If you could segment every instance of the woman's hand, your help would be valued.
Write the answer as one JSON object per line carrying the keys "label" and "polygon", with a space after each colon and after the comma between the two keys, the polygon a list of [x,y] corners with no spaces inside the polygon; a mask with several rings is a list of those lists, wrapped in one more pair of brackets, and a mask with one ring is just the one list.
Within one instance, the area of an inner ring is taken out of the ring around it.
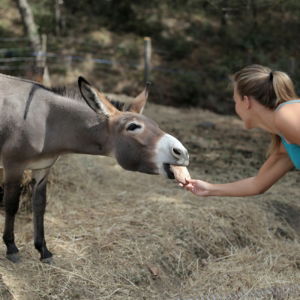
{"label": "woman's hand", "polygon": [[186,182],[184,185],[182,184],[179,185],[196,195],[201,196],[209,196],[210,188],[211,188],[211,184],[207,182],[201,180],[187,179],[186,178]]}

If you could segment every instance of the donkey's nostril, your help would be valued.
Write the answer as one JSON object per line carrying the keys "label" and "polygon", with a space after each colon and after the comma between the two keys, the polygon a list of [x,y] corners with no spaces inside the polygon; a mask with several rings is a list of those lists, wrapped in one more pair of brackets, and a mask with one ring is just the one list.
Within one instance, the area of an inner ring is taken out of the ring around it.
{"label": "donkey's nostril", "polygon": [[181,156],[182,152],[181,150],[177,148],[174,148],[172,149],[174,156],[179,157]]}

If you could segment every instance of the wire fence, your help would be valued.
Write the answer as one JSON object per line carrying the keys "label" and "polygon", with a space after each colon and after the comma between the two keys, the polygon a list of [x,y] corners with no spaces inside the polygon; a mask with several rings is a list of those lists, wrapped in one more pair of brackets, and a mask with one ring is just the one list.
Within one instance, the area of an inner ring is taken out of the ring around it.
{"label": "wire fence", "polygon": [[[159,49],[159,45],[152,47],[150,38],[135,40],[123,40],[111,47],[96,40],[80,40],[76,41],[67,39],[62,42],[65,47],[61,47],[60,38],[47,39],[46,50],[36,53],[31,50],[28,38],[4,38],[0,36],[0,72],[19,77],[30,79],[42,83],[47,86],[73,85],[79,75],[84,76],[91,80],[105,91],[118,94],[136,95],[140,90],[142,85],[149,81],[153,83],[151,90],[151,98],[153,102],[168,105],[198,105],[210,109],[222,110],[220,105],[214,105],[213,96],[206,100],[207,90],[208,70],[204,67],[200,68],[187,65],[183,67],[181,59],[177,59],[171,51]],[[213,81],[226,82],[228,80],[224,71],[219,74],[211,72]],[[45,64],[44,72],[41,72],[41,68],[37,68],[37,56],[44,58]],[[224,111],[232,112],[231,103],[227,106],[227,102],[223,101]],[[217,90],[213,87],[213,93]]]}
{"label": "wire fence", "polygon": [[[73,85],[78,75],[86,76],[110,93],[123,93],[129,95],[135,95],[139,90],[142,84],[149,80],[154,83],[151,90],[151,98],[155,102],[167,105],[181,105],[198,106],[224,114],[233,112],[228,76],[235,67],[236,62],[223,56],[218,62],[210,62],[203,59],[195,67],[188,63],[184,64],[180,57],[176,60],[173,52],[160,49],[152,46],[148,39],[131,41],[125,39],[113,47],[105,46],[99,41],[81,41],[71,41],[65,40],[62,48],[59,39],[48,39],[46,50],[37,53],[33,52],[27,38],[8,37],[0,37],[0,72],[41,82],[46,86],[57,85]],[[279,62],[283,70],[287,70],[292,77],[298,78],[300,75],[295,57],[281,57]],[[37,57],[43,58],[45,63],[44,72],[37,65]],[[296,84],[297,93],[300,94],[300,85]]]}
{"label": "wire fence", "polygon": [[[179,68],[172,67],[164,65],[153,65],[151,59],[152,52],[161,55],[167,55],[166,51],[151,48],[151,44],[144,47],[144,55],[148,58],[135,55],[135,60],[130,56],[125,54],[122,56],[118,55],[118,59],[113,58],[115,53],[112,51],[105,50],[101,51],[104,57],[96,57],[90,53],[100,53],[99,49],[96,49],[97,45],[90,44],[84,45],[89,51],[79,51],[79,53],[73,53],[69,54],[61,53],[62,49],[57,48],[57,46],[50,47],[43,53],[36,53],[31,50],[28,38],[22,37],[11,37],[7,38],[0,38],[0,71],[6,71],[12,75],[17,75],[21,76],[33,71],[35,66],[36,58],[39,55],[45,58],[48,67],[51,73],[53,73],[71,70],[76,64],[88,61],[94,64],[94,68],[96,72],[102,70],[106,72],[109,71],[108,67],[113,68],[116,66],[120,66],[129,70],[141,70],[144,74],[144,80],[147,81],[150,76],[150,71],[155,72],[179,74],[181,73],[195,75],[199,74],[201,72],[194,70],[186,70]],[[147,42],[149,43],[149,38],[147,38]]]}

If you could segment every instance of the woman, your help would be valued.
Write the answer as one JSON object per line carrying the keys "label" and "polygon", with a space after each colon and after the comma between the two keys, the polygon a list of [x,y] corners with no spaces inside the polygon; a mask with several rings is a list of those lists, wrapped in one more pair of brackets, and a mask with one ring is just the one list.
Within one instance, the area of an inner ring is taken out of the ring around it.
{"label": "woman", "polygon": [[267,67],[259,65],[249,65],[233,75],[233,80],[235,108],[236,112],[242,120],[246,129],[256,128],[260,128],[272,134],[272,141],[268,158],[259,170],[256,176],[234,182],[223,184],[214,184],[199,180],[190,179],[182,186],[196,195],[203,196],[248,196],[262,194],[267,190],[278,180],[294,167],[300,170],[300,101],[297,97],[293,84],[290,78],[286,73],[278,71],[273,71]]}

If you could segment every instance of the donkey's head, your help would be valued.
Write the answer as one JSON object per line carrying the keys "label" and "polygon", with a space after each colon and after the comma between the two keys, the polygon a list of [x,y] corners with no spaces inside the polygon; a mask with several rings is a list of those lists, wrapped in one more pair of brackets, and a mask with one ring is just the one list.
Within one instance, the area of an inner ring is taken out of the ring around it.
{"label": "donkey's head", "polygon": [[103,115],[107,118],[110,141],[112,147],[111,151],[119,163],[124,169],[152,174],[163,174],[170,178],[175,178],[170,170],[170,165],[188,166],[189,158],[186,148],[174,137],[162,131],[154,121],[141,114],[147,100],[148,94],[148,85],[135,99],[124,112],[118,109],[97,89],[90,84],[83,78],[79,77],[78,83],[81,94],[89,106],[97,113]]}

